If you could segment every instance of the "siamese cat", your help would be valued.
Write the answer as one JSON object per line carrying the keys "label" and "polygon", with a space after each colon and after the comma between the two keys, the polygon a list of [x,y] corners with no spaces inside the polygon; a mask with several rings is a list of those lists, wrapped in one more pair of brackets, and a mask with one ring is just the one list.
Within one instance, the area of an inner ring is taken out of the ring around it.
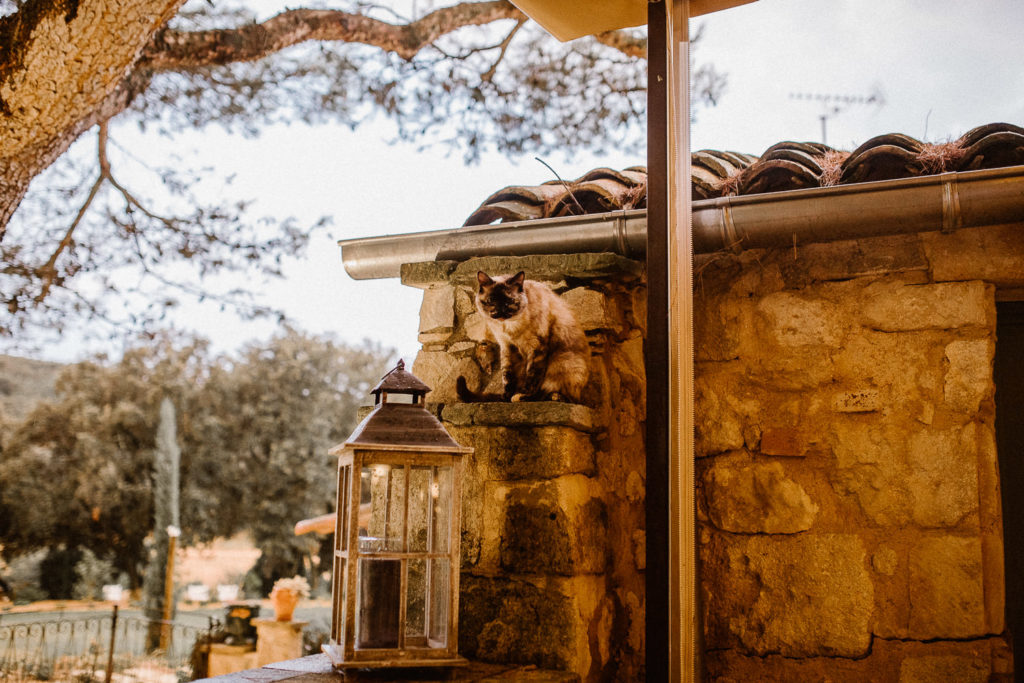
{"label": "siamese cat", "polygon": [[457,381],[457,395],[465,402],[543,400],[563,400],[578,402],[589,375],[588,363],[590,352],[584,331],[566,304],[552,290],[542,283],[526,279],[522,270],[514,275],[491,277],[482,271],[477,274],[479,286],[475,299],[476,309],[484,318],[488,338],[498,346],[503,392],[499,394],[474,393],[468,389],[465,378],[460,376]]}

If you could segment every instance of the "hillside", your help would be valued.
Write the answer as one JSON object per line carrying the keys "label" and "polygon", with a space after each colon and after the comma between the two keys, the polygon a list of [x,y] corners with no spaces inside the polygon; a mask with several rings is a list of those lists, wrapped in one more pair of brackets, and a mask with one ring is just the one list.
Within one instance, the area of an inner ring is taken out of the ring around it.
{"label": "hillside", "polygon": [[55,398],[55,381],[64,365],[57,363],[30,359],[0,354],[0,414],[9,418],[23,418],[39,400]]}

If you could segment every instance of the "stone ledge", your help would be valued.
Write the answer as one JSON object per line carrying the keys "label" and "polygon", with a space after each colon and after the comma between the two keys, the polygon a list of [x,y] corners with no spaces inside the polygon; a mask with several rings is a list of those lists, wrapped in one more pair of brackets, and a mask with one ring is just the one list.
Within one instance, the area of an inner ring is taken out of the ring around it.
{"label": "stone ledge", "polygon": [[580,679],[575,673],[546,670],[527,665],[499,664],[470,661],[466,667],[433,669],[427,668],[400,670],[366,670],[350,671],[344,674],[334,670],[327,655],[321,654],[271,664],[259,669],[253,669],[203,680],[215,680],[221,683],[273,683],[286,680],[292,683],[371,681],[382,683],[401,681],[409,683],[445,680],[484,683],[499,681],[527,681],[535,683],[579,683]]}
{"label": "stone ledge", "polygon": [[477,426],[499,426],[504,427],[525,426],[530,427],[553,426],[564,426],[587,432],[597,431],[600,427],[598,413],[583,405],[551,401],[543,402],[511,402],[475,403],[471,404],[459,403],[446,405],[441,412],[441,420],[460,427]]}
{"label": "stone ledge", "polygon": [[643,275],[643,263],[612,253],[565,254],[514,256],[496,256],[476,258],[463,262],[441,261],[405,264],[401,265],[401,282],[405,285],[418,288],[425,288],[441,283],[448,283],[476,286],[476,274],[479,269],[493,275],[525,271],[529,279],[552,282],[558,282],[568,279],[593,279],[615,277],[633,281]]}
{"label": "stone ledge", "polygon": [[422,289],[441,283],[445,283],[458,264],[458,261],[432,261],[428,262],[401,264],[400,269],[400,281],[404,285]]}

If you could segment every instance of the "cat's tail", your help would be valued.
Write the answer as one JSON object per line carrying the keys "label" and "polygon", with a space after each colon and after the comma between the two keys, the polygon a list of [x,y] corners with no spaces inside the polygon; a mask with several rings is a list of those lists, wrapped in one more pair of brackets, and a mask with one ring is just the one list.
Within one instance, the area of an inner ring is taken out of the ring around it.
{"label": "cat's tail", "polygon": [[461,375],[457,378],[456,385],[456,391],[457,395],[461,401],[466,403],[481,402],[498,402],[506,400],[501,394],[492,393],[476,392],[471,391],[468,387],[466,379]]}

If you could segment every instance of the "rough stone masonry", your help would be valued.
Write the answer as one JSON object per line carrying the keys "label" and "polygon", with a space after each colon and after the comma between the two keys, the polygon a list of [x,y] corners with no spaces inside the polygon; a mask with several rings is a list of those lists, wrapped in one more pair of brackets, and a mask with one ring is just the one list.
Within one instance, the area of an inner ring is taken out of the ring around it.
{"label": "rough stone masonry", "polygon": [[[992,368],[996,291],[1024,287],[1024,238],[1011,229],[976,229],[700,257],[695,285],[697,488],[702,617],[708,678],[721,681],[1010,681],[1013,660],[1003,632],[1004,586],[998,472],[995,448]],[[424,289],[416,374],[434,388],[431,399],[456,439],[477,449],[468,468],[464,505],[461,651],[482,660],[522,662],[576,671],[586,680],[643,680],[644,542],[644,333],[646,294],[642,264],[610,255],[579,254],[416,264],[403,267],[403,283]],[[499,382],[483,374],[473,355],[483,329],[471,303],[476,270],[498,273],[525,270],[530,278],[548,282],[570,303],[586,328],[593,351],[593,382],[584,404],[455,404],[454,378]]]}

